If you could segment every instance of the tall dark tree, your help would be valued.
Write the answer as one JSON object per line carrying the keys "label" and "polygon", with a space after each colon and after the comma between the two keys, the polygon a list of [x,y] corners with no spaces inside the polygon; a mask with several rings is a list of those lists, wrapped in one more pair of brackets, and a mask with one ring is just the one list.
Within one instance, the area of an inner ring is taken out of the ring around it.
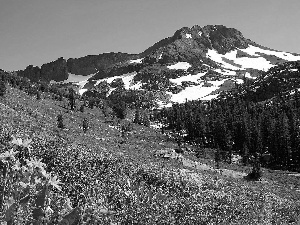
{"label": "tall dark tree", "polygon": [[6,91],[6,86],[3,80],[0,80],[0,97],[5,95]]}
{"label": "tall dark tree", "polygon": [[74,110],[75,108],[76,97],[75,96],[75,92],[71,87],[69,90],[69,102],[71,110]]}

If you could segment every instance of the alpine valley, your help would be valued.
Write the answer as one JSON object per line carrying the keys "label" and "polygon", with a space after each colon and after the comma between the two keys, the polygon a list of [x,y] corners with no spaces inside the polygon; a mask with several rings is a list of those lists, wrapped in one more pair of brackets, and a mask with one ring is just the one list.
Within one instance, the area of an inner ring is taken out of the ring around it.
{"label": "alpine valley", "polygon": [[67,59],[61,58],[38,67],[31,65],[20,71],[0,71],[0,225],[48,224],[53,225],[105,224],[110,225],[199,224],[244,225],[300,224],[300,55],[267,48],[245,38],[240,31],[220,25],[184,27],[175,32],[173,36],[163,39],[139,54],[117,53],[107,53]]}

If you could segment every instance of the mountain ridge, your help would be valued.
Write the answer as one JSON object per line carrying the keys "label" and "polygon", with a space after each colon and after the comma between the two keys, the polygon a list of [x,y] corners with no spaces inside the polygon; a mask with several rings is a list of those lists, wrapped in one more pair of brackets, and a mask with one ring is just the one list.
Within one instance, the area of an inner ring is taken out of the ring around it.
{"label": "mountain ridge", "polygon": [[[88,90],[93,89],[103,81],[113,77],[124,79],[129,79],[126,74],[134,74],[130,79],[127,89],[131,87],[147,90],[151,90],[164,91],[172,96],[174,102],[178,102],[174,94],[181,92],[182,95],[194,88],[200,98],[211,95],[208,99],[217,96],[219,90],[223,84],[230,83],[228,87],[232,88],[234,83],[243,83],[245,78],[250,79],[255,79],[261,73],[278,64],[290,61],[300,60],[300,54],[283,52],[262,46],[249,39],[245,38],[241,32],[234,28],[228,28],[223,25],[209,25],[202,27],[195,25],[192,27],[183,27],[179,29],[171,36],[163,39],[157,42],[142,52],[137,54],[121,53],[105,53],[97,55],[90,55],[82,57],[65,59],[61,58],[38,67],[29,66],[24,70],[17,71],[17,74],[35,81],[58,82],[69,82],[73,83],[71,77],[82,76],[83,78],[80,84],[78,83],[81,94]],[[186,98],[192,100],[189,96],[180,97],[180,99]],[[180,78],[184,84],[175,81]],[[212,87],[209,89],[204,87]],[[183,79],[185,76],[187,80]]]}

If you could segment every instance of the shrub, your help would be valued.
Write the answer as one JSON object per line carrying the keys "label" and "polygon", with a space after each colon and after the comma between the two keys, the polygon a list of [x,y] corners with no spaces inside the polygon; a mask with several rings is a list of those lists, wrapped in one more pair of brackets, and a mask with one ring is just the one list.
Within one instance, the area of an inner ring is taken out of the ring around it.
{"label": "shrub", "polygon": [[57,117],[57,122],[58,128],[63,129],[64,127],[63,121],[63,117],[60,113]]}

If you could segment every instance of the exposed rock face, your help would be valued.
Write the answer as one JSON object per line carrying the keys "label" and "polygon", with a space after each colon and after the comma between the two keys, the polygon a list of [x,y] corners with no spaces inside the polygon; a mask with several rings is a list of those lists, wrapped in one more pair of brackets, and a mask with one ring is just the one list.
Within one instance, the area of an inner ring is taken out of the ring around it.
{"label": "exposed rock face", "polygon": [[[134,65],[129,65],[129,68],[119,66],[124,62],[136,57],[136,55],[124,53],[105,53],[98,55],[89,55],[84,57],[78,58],[71,58],[67,60],[60,58],[52,62],[48,63],[42,65],[41,68],[37,67],[29,66],[24,70],[18,71],[18,75],[29,78],[33,81],[38,81],[40,80],[49,82],[52,80],[57,81],[63,81],[68,79],[68,72],[77,75],[84,75],[97,74],[97,76],[103,78],[108,76],[112,76],[121,70],[125,72],[133,70]],[[118,70],[115,68],[121,68]]]}
{"label": "exposed rock face", "polygon": [[41,72],[40,68],[36,66],[35,68],[33,65],[28,65],[30,66],[27,66],[25,70],[18,71],[17,74],[20,76],[29,78],[31,80],[36,82],[40,80],[41,78]]}
{"label": "exposed rock face", "polygon": [[219,54],[224,54],[236,48],[247,48],[249,43],[254,44],[256,43],[244,38],[241,32],[233,28],[228,28],[222,25],[217,25],[215,26],[209,25],[202,28],[196,25],[191,28],[184,27],[176,31],[173,36],[162,40],[146,50],[140,54],[145,56],[145,63],[159,63],[163,64],[176,62],[181,61],[185,61],[194,64],[198,63],[199,65],[199,61],[207,60],[205,57],[208,49],[215,49]]}
{"label": "exposed rock face", "polygon": [[68,67],[68,71],[73,74],[80,75],[87,75],[94,74],[98,72],[106,74],[108,73],[110,67],[115,64],[124,62],[125,61],[129,60],[135,57],[137,55],[132,54],[122,53],[116,53],[110,52],[112,53],[105,53],[98,55],[89,55],[84,57],[78,58],[72,58],[68,59],[67,63]]}
{"label": "exposed rock face", "polygon": [[59,81],[63,81],[68,79],[68,75],[67,64],[66,60],[62,58],[60,58],[55,61],[45,64],[44,63],[41,67],[41,79],[46,81],[50,81],[53,80],[58,82]]}
{"label": "exposed rock face", "polygon": [[33,81],[45,81],[50,82],[51,80],[58,81],[62,81],[68,79],[68,75],[67,68],[66,60],[62,58],[60,58],[55,61],[45,64],[43,64],[40,69],[38,66],[35,67],[31,65],[29,66],[24,70],[19,71],[16,73],[20,76],[26,77]]}

